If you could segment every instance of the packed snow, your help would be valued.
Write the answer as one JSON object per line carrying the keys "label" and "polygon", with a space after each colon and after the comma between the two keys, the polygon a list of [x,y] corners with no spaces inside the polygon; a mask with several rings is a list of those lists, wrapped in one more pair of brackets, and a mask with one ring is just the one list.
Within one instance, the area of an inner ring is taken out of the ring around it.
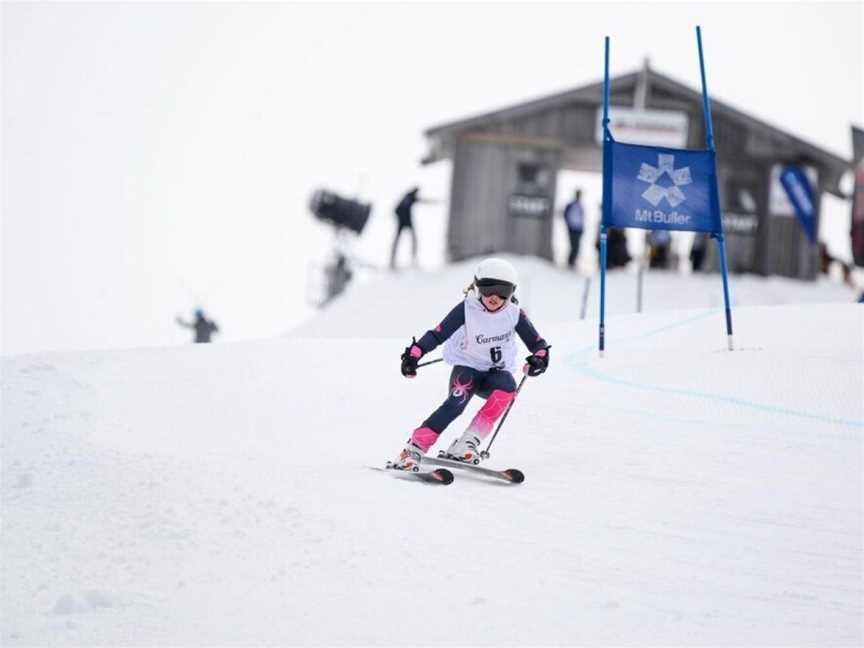
{"label": "packed snow", "polygon": [[[864,573],[862,468],[864,423],[864,308],[849,290],[835,284],[731,277],[736,350],[727,351],[720,278],[651,272],[644,277],[642,314],[634,312],[636,274],[610,272],[606,357],[597,357],[597,278],[591,282],[585,320],[579,313],[586,280],[538,261],[514,258],[523,276],[518,292],[537,327],[552,345],[550,370],[526,383],[492,449],[489,465],[523,469],[527,481],[518,487],[461,473],[446,487],[398,480],[369,468],[394,457],[408,435],[445,396],[448,370],[442,363],[428,366],[411,382],[399,374],[399,354],[412,337],[432,326],[457,302],[471,275],[471,262],[432,272],[411,271],[355,286],[307,326],[281,339],[233,344],[2,357],[2,563],[0,567],[0,645],[21,646],[481,645],[733,645],[860,646],[864,641]],[[460,432],[481,402],[476,398],[435,449]]]}

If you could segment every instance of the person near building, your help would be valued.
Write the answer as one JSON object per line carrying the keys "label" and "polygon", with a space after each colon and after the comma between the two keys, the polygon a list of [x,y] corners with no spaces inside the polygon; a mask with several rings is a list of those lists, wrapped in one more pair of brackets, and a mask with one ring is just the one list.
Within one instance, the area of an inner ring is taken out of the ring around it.
{"label": "person near building", "polygon": [[521,370],[529,376],[538,376],[546,371],[549,361],[549,346],[520,307],[514,295],[518,282],[515,268],[506,260],[494,257],[483,260],[479,265],[462,301],[453,308],[440,324],[428,331],[418,340],[414,339],[401,356],[401,373],[408,378],[414,378],[421,358],[444,343],[443,360],[452,367],[446,400],[414,430],[391,467],[411,471],[419,470],[423,457],[444,431],[465,409],[470,399],[476,394],[486,401],[460,437],[452,442],[443,457],[474,464],[481,458],[480,445],[515,397],[517,387],[513,374],[516,367],[517,335],[530,352]]}
{"label": "person near building", "polygon": [[191,322],[184,321],[180,316],[176,316],[176,322],[181,326],[194,330],[194,343],[210,343],[212,335],[219,331],[218,325],[212,320],[206,317],[202,308],[197,308],[194,313],[194,320]]}
{"label": "person near building", "polygon": [[567,262],[568,268],[573,269],[575,265],[579,252],[580,243],[584,228],[584,209],[581,200],[581,190],[576,189],[573,200],[566,205],[563,213],[565,222],[567,226],[570,245],[570,250]]}
{"label": "person near building", "polygon": [[[610,227],[607,231],[607,264],[606,266],[609,270],[621,267],[626,267],[632,259],[628,248],[626,231],[622,228]],[[601,246],[600,239],[600,230],[598,229],[595,246],[598,253],[597,257],[599,266],[601,259],[600,250]]]}
{"label": "person near building", "polygon": [[649,267],[664,269],[668,267],[669,263],[669,250],[671,246],[671,236],[668,230],[651,230],[648,234],[648,240],[650,256]]}
{"label": "person near building", "polygon": [[394,211],[397,221],[397,229],[394,238],[391,250],[390,265],[391,270],[396,270],[396,261],[399,241],[403,232],[407,230],[411,238],[412,263],[416,266],[418,253],[418,241],[413,222],[413,208],[416,203],[431,202],[422,199],[420,196],[420,191],[419,187],[413,187],[402,196]]}
{"label": "person near building", "polygon": [[697,272],[701,271],[703,265],[706,257],[708,240],[708,234],[703,232],[697,232],[694,237],[689,255],[693,272]]}
{"label": "person near building", "polygon": [[820,241],[818,245],[820,260],[820,270],[822,274],[830,275],[832,263],[839,267],[844,283],[851,286],[853,285],[852,278],[852,265],[838,258],[831,255],[825,242]]}

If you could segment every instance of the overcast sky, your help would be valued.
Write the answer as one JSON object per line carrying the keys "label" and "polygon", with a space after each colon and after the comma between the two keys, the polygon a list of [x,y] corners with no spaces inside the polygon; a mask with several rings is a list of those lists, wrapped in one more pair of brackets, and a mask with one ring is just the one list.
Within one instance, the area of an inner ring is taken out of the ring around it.
{"label": "overcast sky", "polygon": [[846,158],[851,157],[850,122],[863,123],[862,3],[643,3],[479,4],[2,3],[2,347],[2,353],[178,344],[191,337],[172,321],[200,304],[221,323],[224,341],[276,336],[308,314],[309,267],[326,260],[332,234],[312,218],[306,206],[311,192],[321,186],[374,203],[373,217],[356,250],[368,262],[384,265],[394,226],[392,208],[405,188],[417,183],[444,203],[416,209],[423,268],[442,263],[449,163],[419,167],[426,148],[421,132],[430,126],[599,80],[603,70],[603,37],[612,37],[612,75],[636,70],[647,56],[656,70],[698,88],[699,74],[694,28],[702,26],[711,95]]}

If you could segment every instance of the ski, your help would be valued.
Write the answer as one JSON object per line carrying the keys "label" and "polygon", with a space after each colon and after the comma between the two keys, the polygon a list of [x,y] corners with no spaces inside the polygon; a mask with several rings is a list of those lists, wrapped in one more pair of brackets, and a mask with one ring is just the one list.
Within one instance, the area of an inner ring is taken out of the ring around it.
{"label": "ski", "polygon": [[453,473],[445,468],[440,468],[428,471],[407,471],[394,468],[389,464],[384,468],[376,467],[370,467],[374,470],[380,471],[388,473],[397,478],[408,480],[420,481],[426,483],[441,485],[449,485],[454,481],[454,477]]}
{"label": "ski", "polygon": [[486,476],[502,480],[516,484],[522,483],[525,478],[524,473],[517,469],[511,468],[503,470],[499,470],[462,462],[441,457],[423,456],[422,463],[432,465],[455,468],[472,472]]}

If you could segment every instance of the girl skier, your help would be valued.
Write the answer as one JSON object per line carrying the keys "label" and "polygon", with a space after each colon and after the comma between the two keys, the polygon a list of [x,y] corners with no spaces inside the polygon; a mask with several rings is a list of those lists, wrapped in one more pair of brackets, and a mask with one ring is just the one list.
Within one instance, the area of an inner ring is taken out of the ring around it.
{"label": "girl skier", "polygon": [[453,308],[440,324],[407,347],[401,357],[401,370],[404,377],[414,378],[420,358],[444,342],[443,358],[453,367],[449,381],[449,397],[412,434],[393,465],[397,469],[413,471],[419,469],[422,458],[449,424],[462,413],[473,395],[477,394],[486,400],[461,437],[450,445],[444,457],[473,464],[480,459],[479,447],[515,396],[516,384],[513,375],[517,348],[514,332],[531,352],[522,371],[530,376],[538,376],[548,368],[549,346],[536,330],[514,297],[517,281],[516,271],[509,262],[498,258],[487,258],[479,264],[472,284],[466,289],[464,301]]}

